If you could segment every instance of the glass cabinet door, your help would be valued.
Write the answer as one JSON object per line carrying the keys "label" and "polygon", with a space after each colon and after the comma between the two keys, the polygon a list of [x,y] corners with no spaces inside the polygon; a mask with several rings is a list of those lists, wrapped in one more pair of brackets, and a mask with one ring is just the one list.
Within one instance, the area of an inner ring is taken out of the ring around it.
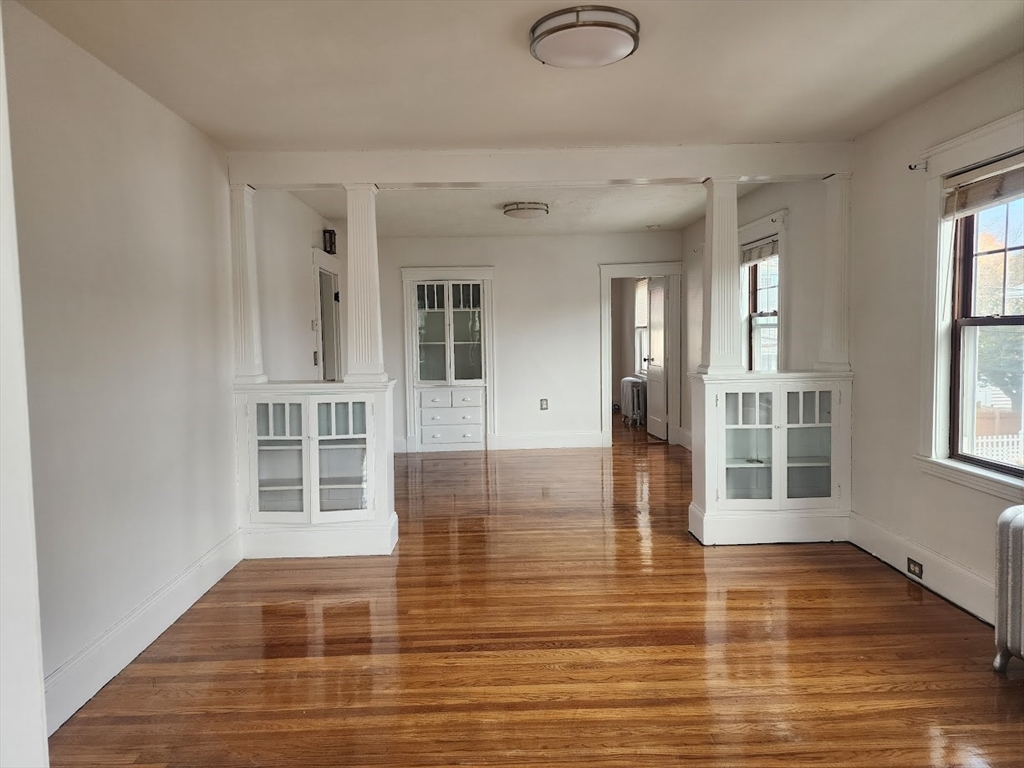
{"label": "glass cabinet door", "polygon": [[827,498],[832,496],[832,424],[833,390],[792,390],[786,392],[786,403],[787,499]]}
{"label": "glass cabinet door", "polygon": [[769,499],[773,498],[772,477],[773,437],[773,393],[769,391],[725,392],[725,475],[726,499]]}
{"label": "glass cabinet door", "polygon": [[316,402],[316,475],[318,504],[316,510],[319,514],[352,510],[367,509],[369,408],[365,401],[331,401]]}
{"label": "glass cabinet door", "polygon": [[452,330],[454,353],[454,381],[470,381],[483,379],[483,357],[481,302],[481,283],[451,283]]}
{"label": "glass cabinet door", "polygon": [[446,283],[440,282],[420,284],[416,287],[418,343],[419,381],[444,382],[448,379],[446,292]]}
{"label": "glass cabinet door", "polygon": [[303,455],[303,408],[301,402],[256,402],[257,510],[262,513],[304,513]]}

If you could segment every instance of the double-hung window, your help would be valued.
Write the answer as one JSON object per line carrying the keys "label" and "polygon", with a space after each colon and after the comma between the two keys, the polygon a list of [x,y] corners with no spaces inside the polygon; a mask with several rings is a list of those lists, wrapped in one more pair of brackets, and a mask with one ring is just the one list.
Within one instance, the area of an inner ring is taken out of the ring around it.
{"label": "double-hung window", "polygon": [[649,304],[649,282],[648,278],[636,279],[635,288],[635,330],[634,345],[635,365],[634,369],[637,374],[646,375],[648,368],[650,349],[650,334],[649,323],[650,319]]}
{"label": "double-hung window", "polygon": [[1024,242],[1024,161],[1024,156],[947,180],[944,217],[954,221],[950,421],[950,457],[955,459],[1018,476],[1024,476]]}
{"label": "double-hung window", "polygon": [[741,251],[748,316],[746,341],[748,369],[755,372],[777,371],[779,366],[779,240],[776,235],[744,246]]}

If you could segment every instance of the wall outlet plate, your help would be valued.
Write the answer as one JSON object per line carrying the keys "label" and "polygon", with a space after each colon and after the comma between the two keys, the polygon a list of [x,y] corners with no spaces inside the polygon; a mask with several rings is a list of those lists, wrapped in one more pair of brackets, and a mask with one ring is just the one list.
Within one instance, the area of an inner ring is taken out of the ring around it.
{"label": "wall outlet plate", "polygon": [[548,399],[541,399],[540,402],[540,410],[548,410]]}
{"label": "wall outlet plate", "polygon": [[923,564],[908,557],[907,560],[907,572],[919,579],[923,579]]}

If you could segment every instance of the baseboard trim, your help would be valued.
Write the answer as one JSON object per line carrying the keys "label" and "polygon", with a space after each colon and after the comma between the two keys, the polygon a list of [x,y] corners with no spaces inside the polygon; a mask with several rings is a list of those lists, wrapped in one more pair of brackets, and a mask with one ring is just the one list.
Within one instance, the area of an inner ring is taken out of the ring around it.
{"label": "baseboard trim", "polygon": [[50,735],[120,672],[242,559],[242,538],[237,530],[218,543],[147,599],[45,678],[47,724]]}
{"label": "baseboard trim", "polygon": [[407,453],[409,440],[406,436],[402,436],[398,437],[395,437],[394,444],[394,449],[395,453]]}
{"label": "baseboard trim", "polygon": [[603,447],[603,433],[599,431],[582,432],[522,433],[499,433],[487,436],[487,450],[538,449]]}
{"label": "baseboard trim", "polygon": [[360,521],[347,523],[288,527],[281,526],[251,527],[243,530],[244,542],[244,557],[248,559],[390,555],[398,542],[398,517],[393,511],[384,524],[373,521]]}
{"label": "baseboard trim", "polygon": [[[995,608],[995,585],[994,581],[934,550],[902,535],[854,511],[850,516],[849,537],[850,542],[898,570],[910,580],[919,583],[984,621],[991,624],[994,620]],[[925,579],[919,580],[906,573],[906,560],[908,556],[924,564]]]}
{"label": "baseboard trim", "polygon": [[708,546],[777,543],[796,543],[848,541],[848,512],[841,510],[815,510],[716,512],[710,515],[690,504],[689,530],[703,544]]}

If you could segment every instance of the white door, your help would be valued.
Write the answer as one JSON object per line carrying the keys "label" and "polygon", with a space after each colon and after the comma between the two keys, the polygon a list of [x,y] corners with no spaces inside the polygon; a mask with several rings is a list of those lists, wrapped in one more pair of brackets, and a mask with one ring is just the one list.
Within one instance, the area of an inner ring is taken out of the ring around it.
{"label": "white door", "polygon": [[648,432],[661,439],[668,439],[668,411],[667,390],[665,379],[665,357],[667,346],[665,342],[665,327],[667,279],[662,276],[649,279],[649,334],[650,342],[647,363],[647,416]]}

